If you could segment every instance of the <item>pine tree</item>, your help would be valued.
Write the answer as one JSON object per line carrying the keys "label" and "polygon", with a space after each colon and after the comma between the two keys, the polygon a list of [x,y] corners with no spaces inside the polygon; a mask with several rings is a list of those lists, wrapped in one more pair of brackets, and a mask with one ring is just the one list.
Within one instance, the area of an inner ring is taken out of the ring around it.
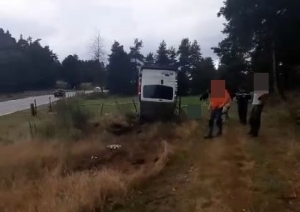
{"label": "pine tree", "polygon": [[163,40],[160,44],[158,49],[157,52],[156,60],[156,64],[161,65],[169,65],[170,63],[168,55],[168,52],[166,42]]}
{"label": "pine tree", "polygon": [[190,87],[190,80],[189,80],[191,72],[191,44],[188,38],[187,38],[182,39],[182,40],[177,53],[179,56],[178,66],[180,71],[178,75],[178,79],[179,95],[186,95],[189,93]]}
{"label": "pine tree", "polygon": [[123,46],[118,43],[120,42],[115,41],[111,49],[112,53],[109,55],[108,76],[108,84],[110,92],[114,94],[132,94],[135,90],[134,82],[135,72],[132,66],[129,55],[125,52]]}
{"label": "pine tree", "polygon": [[191,49],[190,54],[191,52],[190,58],[191,68],[194,69],[199,65],[203,58],[202,57],[201,50],[200,46],[196,40],[195,39],[192,45],[191,44]]}
{"label": "pine tree", "polygon": [[146,57],[145,59],[145,63],[150,64],[154,64],[155,62],[153,53],[150,52]]}
{"label": "pine tree", "polygon": [[176,50],[174,47],[170,47],[168,51],[168,55],[170,63],[170,65],[176,67],[177,63],[177,58],[176,60],[177,55]]}

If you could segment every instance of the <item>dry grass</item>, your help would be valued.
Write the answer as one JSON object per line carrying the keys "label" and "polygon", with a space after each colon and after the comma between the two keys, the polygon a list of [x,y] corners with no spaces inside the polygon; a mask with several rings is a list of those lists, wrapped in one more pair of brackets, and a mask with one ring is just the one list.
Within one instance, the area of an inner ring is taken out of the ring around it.
{"label": "dry grass", "polygon": [[[234,106],[230,115],[232,119],[224,126],[224,136],[211,141],[201,140],[206,130],[206,119],[199,122],[191,121],[179,125],[170,123],[166,124],[160,123],[150,126],[143,126],[129,133],[116,136],[110,134],[104,129],[112,123],[111,119],[102,120],[89,137],[76,142],[65,142],[51,141],[47,142],[33,141],[25,141],[0,147],[0,212],[44,212],[52,211],[71,212],[109,211],[119,205],[127,205],[121,211],[205,211],[238,211],[285,211],[289,208],[294,209],[300,207],[300,197],[299,166],[300,152],[299,137],[295,132],[295,126],[292,121],[293,117],[291,113],[296,106],[293,101],[288,104],[280,102],[273,105],[268,104],[264,111],[260,138],[254,139],[250,138],[246,135],[248,129],[238,123]],[[106,144],[121,144],[122,148],[118,150],[107,150]],[[131,196],[130,190],[144,186],[140,196],[140,192],[134,192],[133,198],[126,199]],[[124,125],[128,124],[123,117],[116,117],[113,121]],[[152,179],[151,186],[147,186],[149,179],[158,175],[166,166],[167,168],[160,177]],[[288,201],[282,200],[282,196],[289,197],[295,192],[297,196]],[[134,204],[133,209],[128,208],[128,204]]]}
{"label": "dry grass", "polygon": [[[182,212],[195,211],[211,211],[215,212],[232,211],[264,212],[299,211],[300,205],[300,187],[299,174],[300,167],[299,163],[300,157],[299,130],[294,123],[292,112],[296,109],[300,109],[298,99],[296,95],[285,103],[275,98],[271,97],[263,112],[260,134],[259,138],[252,138],[247,135],[250,126],[245,127],[239,124],[235,105],[231,108],[230,115],[231,119],[224,125],[224,136],[210,140],[203,140],[202,136],[206,134],[207,119],[202,120],[198,123],[194,122],[185,123],[180,127],[176,128],[175,136],[182,145],[174,145],[180,148],[185,145],[185,150],[179,154],[176,148],[176,162],[172,161],[171,165],[166,168],[164,174],[152,181],[150,185],[143,189],[141,195],[137,192],[136,197],[129,201],[127,207],[117,212],[125,212],[141,211],[150,212],[155,211],[159,212],[168,211]],[[154,136],[157,129],[153,127]]]}
{"label": "dry grass", "polygon": [[[9,212],[48,212],[46,211],[69,212],[99,211],[110,210],[115,204],[121,204],[130,189],[134,188],[143,184],[150,178],[158,174],[165,166],[172,152],[172,147],[158,134],[162,131],[154,131],[149,130],[135,136],[133,135],[122,136],[117,138],[98,135],[78,142],[65,142],[51,141],[47,142],[33,141],[26,141],[13,144],[0,146],[0,211]],[[105,144],[109,143],[117,143],[123,146],[120,150],[108,150]],[[102,141],[98,139],[113,139],[110,141]],[[157,138],[157,142],[152,140],[153,136]],[[139,142],[141,138],[144,142]],[[140,160],[143,162],[136,162]]]}

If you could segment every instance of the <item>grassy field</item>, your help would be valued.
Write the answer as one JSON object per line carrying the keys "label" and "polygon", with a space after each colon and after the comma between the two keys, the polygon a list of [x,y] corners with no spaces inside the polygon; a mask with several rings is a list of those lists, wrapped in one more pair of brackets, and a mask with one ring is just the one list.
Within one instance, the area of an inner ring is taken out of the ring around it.
{"label": "grassy field", "polygon": [[[111,106],[115,101],[114,97],[103,100],[85,100],[79,104],[81,109],[72,108],[76,123],[87,123],[90,128],[83,128],[84,136],[75,142],[39,137],[32,139],[25,135],[28,120],[35,121],[39,125],[50,117],[50,121],[60,124],[58,128],[65,128],[69,134],[75,129],[69,129],[69,122],[59,123],[69,117],[60,112],[58,115],[48,114],[46,108],[40,110],[40,115],[36,118],[30,117],[28,111],[0,117],[1,135],[17,142],[0,146],[0,211],[48,212],[52,211],[71,212],[109,211],[118,212],[156,212],[171,211],[186,212],[190,211],[233,212],[243,211],[248,212],[265,212],[299,211],[300,205],[300,164],[300,135],[291,115],[290,110],[296,106],[295,102],[284,103],[271,99],[263,113],[261,135],[257,138],[247,137],[248,127],[239,124],[235,104],[230,111],[230,120],[225,123],[223,136],[209,141],[202,139],[207,131],[208,112],[204,112],[202,119],[197,121],[187,120],[181,123],[159,123],[141,126],[130,122],[121,115],[107,118],[94,115],[88,119],[93,122],[86,122],[84,113],[80,112],[83,107],[95,112],[94,106],[104,103]],[[106,129],[110,126],[117,125],[126,126],[128,132],[117,136]],[[182,104],[199,104],[198,97],[187,97],[182,99]],[[118,144],[123,146],[118,150],[106,149],[107,144]],[[131,102],[133,98],[119,98],[117,102]],[[117,110],[110,108],[112,114]],[[69,114],[69,109],[64,112]],[[203,111],[207,108],[205,104]]]}
{"label": "grassy field", "polygon": [[[20,140],[26,140],[31,138],[29,123],[36,124],[37,126],[45,120],[51,118],[54,114],[48,113],[48,106],[38,107],[38,117],[32,117],[29,110],[22,111],[11,114],[10,115],[0,116],[0,143],[9,143]],[[102,116],[111,115],[116,115],[123,114],[127,112],[136,112],[133,101],[134,101],[136,105],[138,111],[138,101],[137,97],[111,97],[107,98],[87,99],[81,101],[81,106],[85,109],[89,110],[93,114],[96,119]],[[182,105],[184,106],[188,104],[200,104],[199,99],[197,96],[192,96],[188,97],[182,97]],[[203,105],[202,107],[205,112],[207,107],[207,106]]]}
{"label": "grassy field", "polygon": [[47,107],[43,106],[38,108],[38,116],[36,117],[32,117],[30,111],[28,110],[17,112],[9,115],[1,116],[0,117],[0,143],[9,143],[21,140],[25,140],[30,139],[31,134],[30,131],[29,122],[38,124],[42,122],[48,118]]}

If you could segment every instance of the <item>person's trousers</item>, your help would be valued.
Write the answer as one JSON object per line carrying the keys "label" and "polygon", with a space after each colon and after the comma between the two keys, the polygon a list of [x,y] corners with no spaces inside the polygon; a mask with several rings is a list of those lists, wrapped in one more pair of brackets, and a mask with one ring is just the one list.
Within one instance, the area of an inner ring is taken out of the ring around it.
{"label": "person's trousers", "polygon": [[212,136],[213,131],[214,127],[214,123],[216,119],[216,124],[219,129],[219,132],[221,135],[222,131],[222,114],[223,108],[216,108],[218,109],[214,109],[211,111],[209,123],[209,133],[208,135]]}
{"label": "person's trousers", "polygon": [[247,124],[247,119],[248,107],[248,103],[246,102],[238,102],[238,111],[239,119],[241,124]]}
{"label": "person's trousers", "polygon": [[262,105],[253,105],[251,112],[249,121],[250,127],[250,134],[257,136],[261,125],[261,114],[264,106]]}
{"label": "person's trousers", "polygon": [[230,106],[227,107],[225,112],[222,111],[222,115],[224,115],[224,121],[230,120],[229,119],[229,112]]}

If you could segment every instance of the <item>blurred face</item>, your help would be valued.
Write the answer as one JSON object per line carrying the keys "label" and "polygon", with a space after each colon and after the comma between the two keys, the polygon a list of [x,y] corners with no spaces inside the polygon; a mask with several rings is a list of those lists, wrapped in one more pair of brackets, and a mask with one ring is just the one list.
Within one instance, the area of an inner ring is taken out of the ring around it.
{"label": "blurred face", "polygon": [[221,98],[225,97],[225,80],[212,80],[211,83],[211,96],[215,98]]}

